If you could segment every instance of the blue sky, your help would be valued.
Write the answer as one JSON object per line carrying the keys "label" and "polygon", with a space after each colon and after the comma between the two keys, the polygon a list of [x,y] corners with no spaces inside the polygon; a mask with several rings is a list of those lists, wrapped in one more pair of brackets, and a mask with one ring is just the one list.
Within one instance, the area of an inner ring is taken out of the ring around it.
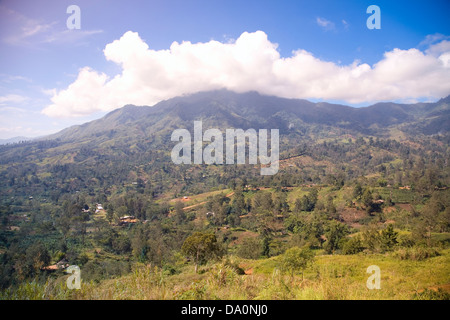
{"label": "blue sky", "polygon": [[[450,1],[243,1],[126,1],[2,0],[0,4],[0,139],[18,136],[38,136],[56,132],[68,126],[97,118],[126,103],[150,105],[176,95],[221,87],[239,90],[257,90],[263,93],[310,100],[338,102],[356,106],[364,106],[378,101],[391,100],[400,102],[433,101],[450,94],[450,24],[448,20]],[[381,30],[369,30],[366,25],[368,6],[375,4],[381,9]],[[77,4],[81,11],[81,29],[69,30],[66,25],[68,5]]]}

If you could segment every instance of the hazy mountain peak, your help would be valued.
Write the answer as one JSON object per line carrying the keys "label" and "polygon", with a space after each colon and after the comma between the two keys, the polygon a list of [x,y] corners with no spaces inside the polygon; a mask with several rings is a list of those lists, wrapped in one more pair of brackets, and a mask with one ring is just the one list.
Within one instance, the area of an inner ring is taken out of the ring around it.
{"label": "hazy mountain peak", "polygon": [[385,128],[396,125],[409,124],[401,130],[412,130],[417,129],[421,132],[431,134],[448,131],[450,126],[447,126],[450,111],[447,107],[450,96],[442,99],[435,103],[401,104],[390,102],[382,102],[366,107],[356,108],[339,104],[323,102],[314,103],[307,100],[282,98],[273,96],[263,95],[255,91],[239,93],[223,89],[222,90],[206,91],[177,97],[159,102],[153,106],[144,106],[126,105],[109,113],[102,118],[82,125],[69,128],[49,137],[70,141],[76,141],[102,138],[111,139],[119,135],[123,137],[136,135],[143,136],[160,135],[176,128],[190,128],[195,120],[203,120],[205,124],[204,129],[209,126],[224,128],[279,128],[281,133],[292,132],[299,129],[295,123],[305,126],[327,126],[349,131],[375,135],[383,134]]}

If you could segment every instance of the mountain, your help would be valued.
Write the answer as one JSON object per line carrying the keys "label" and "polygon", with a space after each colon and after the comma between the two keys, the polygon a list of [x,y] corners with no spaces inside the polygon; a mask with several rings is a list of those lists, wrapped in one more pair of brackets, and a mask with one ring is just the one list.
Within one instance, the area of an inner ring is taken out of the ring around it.
{"label": "mountain", "polygon": [[[323,102],[315,103],[300,99],[288,99],[263,95],[256,92],[237,93],[224,90],[218,90],[177,97],[163,101],[151,107],[128,105],[113,111],[101,118],[84,124],[70,127],[52,135],[24,143],[0,146],[0,179],[6,187],[0,189],[0,202],[7,202],[12,199],[27,200],[29,196],[58,202],[60,197],[82,193],[98,197],[97,203],[103,203],[105,197],[115,197],[139,186],[139,192],[147,192],[155,197],[186,193],[198,194],[218,187],[225,188],[238,178],[247,180],[251,185],[292,186],[302,183],[318,183],[338,185],[362,177],[368,177],[374,186],[382,176],[391,184],[413,184],[420,180],[427,186],[447,185],[448,169],[440,170],[447,162],[450,137],[450,97],[431,103],[401,104],[385,102],[361,108]],[[280,129],[280,166],[278,175],[260,176],[260,165],[177,165],[171,161],[171,151],[176,143],[170,140],[173,130],[183,128],[193,131],[194,120],[203,120],[203,129],[216,128],[223,132],[228,128]]]}
{"label": "mountain", "polygon": [[192,129],[194,120],[203,120],[204,127],[231,128],[278,128],[281,134],[298,133],[304,135],[312,131],[333,129],[343,133],[372,135],[382,137],[387,136],[387,130],[393,127],[407,133],[428,135],[448,132],[450,128],[450,97],[431,103],[401,104],[386,102],[359,108],[322,102],[316,103],[300,99],[289,99],[263,95],[256,92],[238,93],[225,90],[217,90],[178,97],[163,101],[151,107],[127,105],[109,113],[102,118],[85,124],[71,127],[40,140],[48,139],[79,144],[90,142],[100,144],[110,141],[127,143],[138,138],[148,138],[152,136],[163,136],[170,138],[170,132],[178,128]]}
{"label": "mountain", "polygon": [[[448,242],[450,197],[449,130],[449,96],[434,103],[400,104],[385,102],[362,108],[261,95],[255,92],[237,93],[221,90],[168,99],[152,107],[128,105],[109,113],[100,119],[66,129],[56,134],[37,140],[0,146],[0,288],[6,289],[0,296],[15,297],[12,285],[49,278],[45,285],[61,283],[62,271],[50,271],[64,261],[82,268],[84,281],[95,285],[89,292],[103,290],[111,297],[111,281],[125,283],[148,277],[147,283],[160,283],[159,269],[173,286],[168,288],[176,299],[192,296],[192,271],[187,271],[186,245],[207,233],[217,250],[247,263],[273,265],[274,259],[264,261],[261,257],[279,256],[279,262],[300,246],[323,255],[318,260],[342,253],[339,259],[353,266],[359,252],[391,260],[393,265],[400,259],[415,265],[417,258],[406,257],[425,246],[429,251],[419,251],[434,263]],[[185,128],[192,131],[195,120],[203,120],[203,130],[209,128],[280,129],[279,159],[272,159],[278,170],[273,175],[261,175],[262,164],[178,164],[172,161],[171,150],[176,143],[170,140],[173,129]],[[201,277],[208,286],[213,271],[228,267],[234,280],[243,264],[235,262],[227,265],[221,260],[204,266]],[[441,274],[448,274],[444,259],[439,259]],[[136,279],[136,271],[144,266],[143,276]],[[264,281],[259,281],[262,292],[268,291]],[[66,290],[54,295],[66,297]],[[161,291],[157,285],[148,290]],[[149,274],[148,264],[156,271]]]}
{"label": "mountain", "polygon": [[17,136],[19,137],[14,137],[6,139],[0,139],[0,145],[11,144],[25,141],[29,141],[33,139],[34,138],[29,138],[22,136]]}

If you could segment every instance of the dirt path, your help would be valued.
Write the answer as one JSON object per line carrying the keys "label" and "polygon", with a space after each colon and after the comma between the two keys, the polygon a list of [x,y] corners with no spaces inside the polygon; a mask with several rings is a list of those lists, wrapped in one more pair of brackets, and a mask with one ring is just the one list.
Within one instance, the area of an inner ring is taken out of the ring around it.
{"label": "dirt path", "polygon": [[[183,208],[183,210],[187,210],[200,206],[204,204],[206,204],[207,201],[205,201],[192,205],[188,206]],[[230,197],[235,193],[233,192],[232,192],[228,194],[227,193],[226,197]]]}
{"label": "dirt path", "polygon": [[206,203],[206,201],[202,201],[204,202],[200,202],[200,203],[189,206],[183,208],[183,210],[186,210],[197,207],[198,206],[202,205]]}

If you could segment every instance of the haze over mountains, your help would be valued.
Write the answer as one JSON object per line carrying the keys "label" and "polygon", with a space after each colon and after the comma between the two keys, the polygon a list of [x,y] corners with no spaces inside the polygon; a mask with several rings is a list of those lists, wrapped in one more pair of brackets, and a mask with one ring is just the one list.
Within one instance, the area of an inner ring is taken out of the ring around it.
{"label": "haze over mountains", "polygon": [[[4,164],[21,162],[33,164],[62,164],[71,163],[81,167],[87,164],[93,169],[100,159],[110,156],[111,162],[107,167],[114,167],[119,159],[141,163],[151,163],[155,160],[153,151],[159,153],[159,163],[170,163],[170,151],[176,143],[170,140],[172,132],[176,129],[187,129],[193,131],[194,120],[203,120],[203,130],[210,128],[217,128],[223,131],[228,128],[279,129],[280,135],[280,155],[281,159],[301,153],[299,145],[306,144],[312,146],[323,141],[334,139],[364,138],[373,137],[400,140],[416,140],[438,134],[447,135],[450,129],[450,96],[433,103],[400,104],[387,102],[360,108],[322,102],[314,103],[306,100],[282,98],[262,95],[256,92],[238,93],[225,90],[217,90],[178,97],[161,102],[152,107],[128,105],[113,111],[101,118],[81,125],[72,126],[52,135],[41,137],[25,143],[14,144],[0,147],[0,162]],[[44,159],[41,163],[36,159]]]}
{"label": "haze over mountains", "polygon": [[238,93],[225,90],[217,90],[178,97],[161,102],[152,107],[128,105],[109,113],[102,118],[80,125],[70,127],[58,133],[40,139],[54,139],[64,142],[103,141],[113,139],[123,139],[127,137],[148,137],[155,134],[159,136],[167,133],[170,139],[170,132],[178,128],[192,129],[194,120],[203,120],[204,127],[231,128],[279,128],[281,134],[296,133],[305,134],[315,128],[314,131],[332,128],[341,132],[378,136],[389,136],[389,130],[394,128],[406,133],[428,135],[448,132],[450,128],[450,96],[433,103],[400,104],[389,102],[379,103],[366,107],[357,108],[324,102],[314,103],[306,100],[282,98],[262,95],[256,92]]}
{"label": "haze over mountains", "polygon": [[16,136],[18,137],[14,137],[5,139],[0,139],[0,145],[16,143],[23,141],[28,141],[33,139],[34,138],[29,138],[22,136]]}

